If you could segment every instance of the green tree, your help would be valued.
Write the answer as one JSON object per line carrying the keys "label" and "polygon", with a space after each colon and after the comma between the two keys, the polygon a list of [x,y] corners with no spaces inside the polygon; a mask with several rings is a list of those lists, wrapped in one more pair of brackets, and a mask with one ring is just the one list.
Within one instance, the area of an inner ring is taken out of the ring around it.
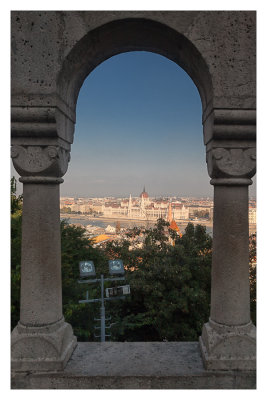
{"label": "green tree", "polygon": [[249,239],[249,265],[250,287],[250,305],[251,317],[252,321],[256,326],[256,234],[252,234]]}
{"label": "green tree", "polygon": [[[100,298],[99,285],[78,284],[79,274],[79,260],[94,260],[98,278],[101,273],[108,276],[108,260],[118,258],[122,259],[126,268],[126,282],[131,285],[131,294],[123,301],[106,302],[106,313],[111,316],[113,325],[112,332],[112,340],[121,341],[152,341],[173,340],[178,341],[197,340],[203,325],[209,318],[210,293],[211,250],[212,240],[203,226],[188,224],[183,236],[179,237],[176,232],[169,229],[169,224],[163,220],[159,220],[156,226],[150,229],[134,228],[127,233],[125,240],[118,242],[108,242],[103,249],[93,247],[92,242],[85,237],[85,229],[70,225],[65,221],[61,221],[63,311],[66,321],[71,323],[79,341],[94,341],[94,317],[99,317],[99,304],[79,304],[79,300],[85,298],[85,293],[88,288],[90,298]],[[19,319],[21,220],[21,209],[22,199],[16,199],[13,180],[13,212],[11,216],[11,287],[12,291],[11,308],[11,320],[12,328],[16,325]],[[255,267],[256,253],[256,235],[250,239],[250,262],[251,308],[253,322],[256,322],[256,271]],[[108,283],[111,287],[117,284]]]}
{"label": "green tree", "polygon": [[99,305],[89,304],[79,304],[79,300],[84,299],[86,290],[90,290],[90,297],[100,297],[98,286],[82,284],[78,284],[79,274],[79,262],[85,260],[92,260],[96,267],[97,276],[99,277],[101,273],[108,274],[108,263],[104,253],[98,248],[94,248],[91,241],[85,237],[85,229],[68,224],[66,221],[62,221],[61,226],[62,267],[62,286],[63,308],[63,313],[66,321],[70,323],[73,327],[74,333],[78,338],[79,341],[94,341],[94,317],[98,316],[99,312]]}
{"label": "green tree", "polygon": [[[93,319],[98,311],[95,306],[91,307],[83,304],[78,304],[78,302],[84,295],[85,287],[77,284],[79,276],[79,261],[86,259],[93,260],[97,266],[98,275],[102,272],[107,273],[107,262],[103,253],[98,249],[94,249],[91,242],[84,236],[85,229],[73,226],[66,223],[66,221],[61,221],[61,228],[62,252],[62,281],[63,303],[63,311],[66,321],[71,323],[74,327],[74,331],[79,340],[93,340],[92,334],[93,330]],[[17,325],[20,315],[20,291],[21,269],[21,236],[22,214],[22,196],[16,196],[16,181],[13,177],[11,180],[11,330]],[[98,297],[97,289],[93,289],[93,293]]]}
{"label": "green tree", "polygon": [[14,176],[11,179],[11,215],[13,215],[17,213],[17,212],[21,212],[22,206],[22,195],[18,196],[16,194],[17,182]]}
{"label": "green tree", "polygon": [[[107,243],[106,250],[108,256],[112,255],[122,259],[127,269],[126,277],[131,287],[131,295],[123,302],[118,302],[116,308],[110,304],[109,306],[113,321],[117,322],[113,329],[113,340],[142,341],[160,341],[164,340],[175,341],[197,340],[203,325],[208,319],[209,315],[210,293],[211,245],[211,239],[202,226],[194,228],[193,224],[189,224],[185,233],[181,238],[172,231],[172,235],[175,239],[175,246],[171,245],[168,239],[169,235],[168,224],[164,220],[159,220],[156,228],[143,230],[144,238],[144,244],[142,249],[136,249],[129,251],[131,241],[125,241],[121,243]],[[130,231],[129,238],[134,238]]]}
{"label": "green tree", "polygon": [[[86,260],[93,260],[97,268],[98,277],[102,273],[107,274],[107,261],[104,254],[98,249],[94,249],[91,243],[84,235],[85,229],[68,224],[66,221],[61,221],[61,228],[62,258],[62,291],[63,313],[67,322],[71,323],[77,336],[79,341],[89,341],[94,340],[93,333],[94,318],[99,314],[98,307],[94,305],[78,304],[79,300],[85,297],[86,285],[81,285],[77,283],[79,276],[79,261]],[[12,249],[11,266],[11,328],[13,329],[19,321],[20,299],[20,273],[21,237],[21,215],[14,218],[12,215],[11,244]],[[91,296],[99,297],[98,288],[90,288]]]}
{"label": "green tree", "polygon": [[20,255],[21,253],[21,236],[22,214],[22,196],[16,196],[16,180],[14,176],[11,179],[11,295],[11,328],[13,329],[17,323],[19,319],[20,307],[20,291],[21,259]]}

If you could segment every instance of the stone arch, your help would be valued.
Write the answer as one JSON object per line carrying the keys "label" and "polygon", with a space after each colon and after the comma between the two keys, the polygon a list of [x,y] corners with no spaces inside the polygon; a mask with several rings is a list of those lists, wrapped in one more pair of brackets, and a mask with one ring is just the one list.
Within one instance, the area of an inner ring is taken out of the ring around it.
{"label": "stone arch", "polygon": [[[12,368],[21,371],[59,370],[64,368],[77,344],[71,326],[65,322],[62,312],[60,239],[59,186],[67,169],[75,119],[76,102],[81,85],[88,74],[103,61],[112,56],[126,51],[145,50],[165,56],[179,65],[187,72],[197,86],[202,101],[204,134],[204,142],[206,146],[208,170],[214,190],[213,247],[210,320],[204,325],[200,342],[200,346],[205,367],[212,370],[255,370],[255,327],[250,320],[249,299],[248,243],[248,187],[255,172],[256,159],[255,152],[256,125],[255,98],[255,12],[211,12],[205,11],[187,12],[61,12],[17,12],[13,13],[12,34],[12,157],[14,166],[21,176],[20,180],[23,184],[22,264],[20,321],[12,332]],[[39,339],[45,349],[45,357],[40,354],[35,338]],[[52,349],[51,343],[60,350],[57,355]]]}
{"label": "stone arch", "polygon": [[125,52],[134,51],[148,51],[156,53],[166,57],[174,62],[184,69],[195,83],[199,92],[201,99],[203,112],[212,100],[213,93],[211,76],[207,64],[199,51],[192,42],[187,39],[184,35],[161,23],[149,19],[141,18],[130,18],[113,21],[105,24],[89,32],[80,40],[76,43],[64,60],[62,67],[57,79],[57,86],[60,97],[67,103],[69,107],[75,110],[78,93],[84,81],[91,71],[101,63],[112,56]]}

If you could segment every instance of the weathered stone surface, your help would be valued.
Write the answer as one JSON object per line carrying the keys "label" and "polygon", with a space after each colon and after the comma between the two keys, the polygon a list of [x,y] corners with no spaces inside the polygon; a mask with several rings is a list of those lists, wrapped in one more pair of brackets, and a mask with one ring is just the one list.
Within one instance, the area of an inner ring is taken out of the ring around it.
{"label": "weathered stone surface", "polygon": [[211,319],[219,324],[232,326],[237,325],[244,325],[250,322],[250,301],[248,261],[249,257],[248,240],[248,186],[231,186],[214,185],[214,224],[213,237],[212,270],[211,305]]}
{"label": "weathered stone surface", "polygon": [[[255,108],[255,23],[256,13],[252,11],[195,11],[191,12],[175,11],[108,11],[103,12],[77,11],[68,12],[46,11],[12,11],[12,69],[13,79],[12,90],[14,94],[31,93],[32,96],[27,99],[31,103],[35,102],[34,94],[49,95],[56,92],[57,78],[63,61],[79,41],[84,38],[87,33],[115,21],[127,21],[137,19],[142,19],[160,24],[180,33],[192,43],[204,58],[210,70],[212,77],[214,93],[214,108],[227,108],[231,103],[231,108]],[[140,50],[144,50],[139,43]]]}
{"label": "weathered stone surface", "polygon": [[37,150],[43,155],[39,160],[35,153],[27,154],[28,162],[24,168],[31,172],[31,176],[24,177],[23,200],[22,242],[21,265],[22,263],[21,286],[20,321],[12,332],[11,341],[11,365],[13,370],[54,370],[63,369],[72,352],[76,345],[76,341],[71,326],[63,321],[62,310],[61,268],[59,196],[59,185],[55,177],[34,175],[33,171],[39,175],[39,169],[47,171],[51,163],[57,162],[58,153],[56,147],[45,148],[44,155],[42,149]]}
{"label": "weathered stone surface", "polygon": [[[211,139],[223,141],[234,141],[238,140],[241,145],[253,146],[256,138],[256,109],[229,109],[220,109],[206,110],[203,114],[204,140],[206,146],[211,140]],[[238,143],[234,142],[235,146]]]}
{"label": "weathered stone surface", "polygon": [[59,177],[63,176],[66,172],[68,167],[68,163],[70,159],[70,155],[69,151],[59,146],[33,146],[29,145],[23,146],[13,145],[11,149],[11,157],[12,157],[14,166],[19,174],[24,177],[27,176],[38,176],[53,177],[51,176]]}
{"label": "weathered stone surface", "polygon": [[40,327],[35,326],[33,327],[23,325],[19,322],[12,333],[12,360],[11,358],[12,369],[22,371],[38,371],[63,370],[73,351],[77,345],[77,339],[73,335],[72,327],[64,321],[64,317],[61,320],[53,324]]}
{"label": "weathered stone surface", "polygon": [[[207,368],[225,368],[224,359],[233,350],[228,369],[242,369],[242,361],[249,359],[248,365],[254,365],[254,327],[246,334],[243,328],[250,323],[249,313],[247,188],[255,171],[256,103],[256,84],[255,51],[256,13],[252,11],[70,11],[12,11],[11,16],[11,52],[12,90],[11,103],[12,159],[24,185],[22,256],[21,321],[12,334],[14,349],[14,368],[27,369],[27,358],[31,357],[36,369],[63,367],[67,359],[64,348],[72,349],[76,339],[68,334],[68,345],[64,341],[64,335],[58,334],[61,351],[53,362],[41,357],[34,343],[44,339],[41,330],[57,325],[62,319],[60,264],[59,203],[58,185],[67,169],[76,116],[76,104],[79,90],[88,74],[98,65],[113,55],[132,50],[152,51],[167,57],[179,65],[189,74],[199,90],[203,113],[204,141],[207,151],[208,170],[214,185],[214,227],[211,308],[211,321],[204,327],[201,342],[203,356]],[[46,384],[60,386],[83,385],[153,387],[160,382],[167,387],[166,378],[153,376],[132,378],[130,371],[127,377],[96,377],[93,382],[90,375],[72,378],[68,375],[47,375],[32,374],[27,377],[28,385]],[[221,384],[230,387],[254,385],[241,374],[222,375],[213,375],[199,387]],[[170,376],[169,382],[176,387],[193,384],[204,377],[192,378]],[[237,331],[242,332],[242,341],[238,341]],[[215,336],[218,349],[212,346]],[[214,357],[220,361],[215,366]],[[66,333],[70,329],[65,325]]]}
{"label": "weathered stone surface", "polygon": [[200,338],[200,346],[205,367],[209,370],[256,370],[256,348],[255,344],[256,338],[256,331],[255,327],[251,322],[245,325],[233,326],[217,324],[211,320],[208,323],[204,324],[202,335]]}
{"label": "weathered stone surface", "polygon": [[[218,110],[227,120],[230,112],[237,121],[241,114],[240,110],[249,115],[255,110],[255,79],[256,74],[255,61],[256,57],[255,52],[256,12],[247,11],[195,11],[191,12],[133,11],[111,11],[107,12],[73,11],[68,12],[46,11],[12,11],[11,65],[12,69],[12,105],[20,119],[20,124],[12,118],[12,128],[15,134],[26,128],[22,121],[22,113],[44,120],[44,114],[57,125],[58,136],[71,143],[73,139],[73,127],[77,95],[86,76],[100,63],[112,55],[131,50],[145,50],[157,52],[176,62],[186,70],[198,87],[202,99],[203,109],[203,121]],[[256,125],[254,116],[251,126]]]}
{"label": "weathered stone surface", "polygon": [[[222,150],[217,149],[214,156],[216,178],[212,180],[214,187],[214,219],[212,265],[211,302],[210,321],[204,325],[200,342],[204,362],[207,369],[222,369],[243,370],[256,368],[256,337],[255,328],[250,320],[250,298],[248,261],[249,257],[248,240],[249,236],[248,229],[248,183],[250,174],[254,167],[254,152],[251,148],[245,152],[242,150],[231,152],[224,149]],[[221,174],[225,176],[230,175],[230,177],[221,179]]]}
{"label": "weathered stone surface", "polygon": [[[233,178],[231,182],[236,183],[235,179],[243,178],[247,179],[255,175],[256,169],[256,148],[250,148],[216,147],[207,152],[207,159],[208,169],[209,175],[213,178],[225,178],[224,183],[230,182],[229,178]],[[215,181],[217,185],[219,181]]]}
{"label": "weathered stone surface", "polygon": [[52,373],[13,373],[12,378],[12,388],[20,389],[254,389],[256,385],[255,371],[207,371],[203,366],[198,343],[153,342],[141,343],[121,343],[79,343],[64,371]]}

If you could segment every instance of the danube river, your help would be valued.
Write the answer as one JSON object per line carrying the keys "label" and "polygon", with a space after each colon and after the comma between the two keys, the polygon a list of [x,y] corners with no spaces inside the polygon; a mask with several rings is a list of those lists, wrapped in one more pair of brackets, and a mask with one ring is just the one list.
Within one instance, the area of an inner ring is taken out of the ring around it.
{"label": "danube river", "polygon": [[[88,225],[97,226],[105,229],[109,225],[116,227],[118,220],[121,228],[125,228],[142,227],[150,228],[155,225],[155,221],[133,220],[117,218],[95,217],[85,215],[63,214],[63,212],[60,216],[61,220],[64,219],[68,220],[69,223],[80,223],[85,227]],[[213,234],[213,222],[209,220],[192,220],[194,221],[186,220],[181,221],[175,221],[183,234],[184,231],[189,222],[193,223],[195,225],[201,225],[206,226],[206,232],[212,236]],[[250,235],[256,232],[256,224],[249,224],[249,235]]]}
{"label": "danube river", "polygon": [[[109,225],[116,227],[118,220],[121,228],[125,228],[142,227],[150,228],[155,225],[155,221],[134,220],[113,218],[98,217],[94,217],[82,215],[61,214],[61,219],[65,219],[69,221],[69,223],[79,223],[86,227],[87,225],[91,225],[100,227],[105,229]],[[176,221],[182,233],[183,233],[188,223],[191,222],[195,225],[199,224],[206,226],[206,232],[212,235],[212,221],[195,220],[193,221]]]}

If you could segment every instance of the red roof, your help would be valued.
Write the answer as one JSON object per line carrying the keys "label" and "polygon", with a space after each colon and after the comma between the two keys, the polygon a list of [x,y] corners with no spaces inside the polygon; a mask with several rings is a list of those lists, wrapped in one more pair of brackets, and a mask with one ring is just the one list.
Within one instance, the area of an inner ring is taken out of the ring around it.
{"label": "red roof", "polygon": [[171,225],[170,223],[169,229],[176,231],[181,237],[181,233],[179,228],[175,221],[176,220],[172,220]]}

